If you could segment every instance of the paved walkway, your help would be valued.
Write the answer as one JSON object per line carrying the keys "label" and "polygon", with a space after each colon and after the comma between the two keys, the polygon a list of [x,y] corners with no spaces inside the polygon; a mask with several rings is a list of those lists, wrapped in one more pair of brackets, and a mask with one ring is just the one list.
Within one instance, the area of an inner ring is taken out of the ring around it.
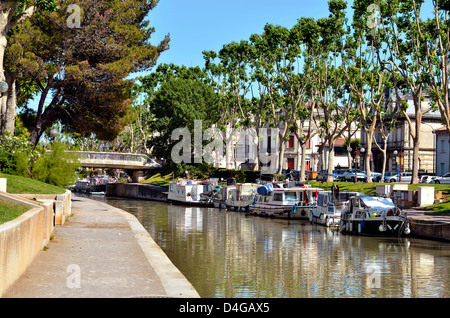
{"label": "paved walkway", "polygon": [[401,210],[403,213],[407,213],[407,217],[413,219],[417,219],[431,221],[450,223],[450,214],[441,214],[428,212],[423,210],[409,208],[405,208]]}
{"label": "paved walkway", "polygon": [[104,203],[77,197],[72,200],[73,216],[61,227],[55,227],[55,238],[49,242],[47,250],[41,252],[20,279],[4,293],[3,298],[82,298],[135,297],[169,297],[198,298],[198,294],[192,286],[171,262],[134,216]]}

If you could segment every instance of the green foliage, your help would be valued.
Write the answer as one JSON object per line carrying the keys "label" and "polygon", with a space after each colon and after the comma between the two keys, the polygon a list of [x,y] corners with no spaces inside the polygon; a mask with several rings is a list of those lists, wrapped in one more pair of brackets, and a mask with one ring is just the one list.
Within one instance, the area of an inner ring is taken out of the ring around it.
{"label": "green foliage", "polygon": [[[0,136],[0,172],[8,174],[17,175],[26,177],[30,177],[30,167],[32,166],[39,156],[39,152],[33,149],[33,148],[27,137],[27,133],[17,136],[13,136],[6,131],[3,136]],[[19,128],[18,132],[22,131]]]}
{"label": "green foliage", "polygon": [[65,187],[75,180],[76,176],[75,172],[79,166],[78,159],[75,154],[65,152],[66,148],[61,142],[54,142],[51,146],[51,151],[44,153],[36,162],[33,168],[32,173],[34,179],[60,187]]}
{"label": "green foliage", "polygon": [[150,124],[151,130],[160,132],[152,137],[148,143],[154,147],[154,156],[165,158],[170,158],[171,152],[173,145],[179,142],[171,139],[172,132],[178,128],[186,128],[190,131],[192,143],[194,140],[194,120],[201,120],[203,130],[209,128],[216,122],[220,115],[216,109],[217,101],[217,96],[212,87],[204,82],[206,75],[197,68],[187,68],[183,67],[175,69],[171,66],[164,65],[158,68],[157,73],[142,79],[144,83],[143,87],[145,92],[151,96],[151,100],[149,100],[149,111],[156,117]]}

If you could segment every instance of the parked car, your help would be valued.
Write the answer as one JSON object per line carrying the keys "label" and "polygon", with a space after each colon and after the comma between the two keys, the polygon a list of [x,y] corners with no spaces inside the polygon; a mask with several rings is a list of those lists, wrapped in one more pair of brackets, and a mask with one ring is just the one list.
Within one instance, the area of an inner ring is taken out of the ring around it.
{"label": "parked car", "polygon": [[[328,174],[328,170],[323,170],[319,172],[319,173],[316,177],[316,181],[323,181],[321,182],[327,181]],[[333,182],[336,181],[341,181],[341,175],[343,175],[344,171],[345,170],[333,170]]]}
{"label": "parked car", "polygon": [[425,175],[421,177],[420,183],[434,183],[434,178],[435,180],[436,176],[431,176]]}
{"label": "parked car", "polygon": [[437,184],[443,183],[444,184],[450,184],[450,172],[446,174],[445,174],[442,176],[438,176],[434,178],[434,183]]}
{"label": "parked car", "polygon": [[355,173],[355,169],[348,169],[350,170],[346,170],[340,178],[345,181],[354,181],[356,175],[357,181],[366,181],[367,177],[366,173],[362,170],[358,169],[357,168]]}
{"label": "parked car", "polygon": [[[404,172],[399,175],[398,174],[392,175],[388,178],[385,177],[385,182],[397,182],[406,183],[410,183],[412,179],[412,172]],[[418,183],[420,180],[420,179],[418,176],[417,179]]]}
{"label": "parked car", "polygon": [[397,175],[397,172],[395,171],[388,171],[386,172],[385,173],[384,178],[384,182],[390,182],[391,177]]}
{"label": "parked car", "polygon": [[316,177],[316,181],[326,181],[327,179],[327,170],[323,170],[319,172]]}
{"label": "parked car", "polygon": [[381,175],[383,174],[376,172],[371,172],[372,180],[374,182],[381,182]]}

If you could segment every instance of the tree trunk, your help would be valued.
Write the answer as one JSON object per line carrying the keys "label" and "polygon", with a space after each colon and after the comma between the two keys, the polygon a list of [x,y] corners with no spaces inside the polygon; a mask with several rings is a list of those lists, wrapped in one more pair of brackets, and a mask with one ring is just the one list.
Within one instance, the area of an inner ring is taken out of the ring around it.
{"label": "tree trunk", "polygon": [[[3,61],[7,43],[6,30],[6,25],[3,20],[5,19],[3,16],[5,14],[0,12],[0,17],[1,15],[0,22],[0,31],[1,29],[0,36],[0,81],[5,81],[6,79],[4,69]],[[6,92],[0,96],[0,135],[3,135],[5,128],[6,117],[7,101],[7,97],[8,99]]]}
{"label": "tree trunk", "polygon": [[9,89],[8,88],[6,107],[3,125],[3,131],[6,131],[14,135],[15,124],[16,112],[17,96],[16,85],[16,81],[15,74],[10,74],[6,73],[6,82],[8,83]]}
{"label": "tree trunk", "polygon": [[[373,182],[372,180],[370,162],[370,158],[372,154],[372,150],[371,149],[374,131],[373,129],[369,129],[369,130],[367,133],[367,148],[364,154],[365,154],[365,169],[366,175],[370,176],[368,177],[367,178],[367,182]],[[373,121],[377,120],[374,117]]]}
{"label": "tree trunk", "polygon": [[334,139],[332,143],[330,140],[328,159],[328,165],[327,169],[328,171],[327,182],[332,182],[334,181],[334,177],[330,174],[333,174],[334,160]]}
{"label": "tree trunk", "polygon": [[411,183],[409,184],[417,184],[418,182],[419,159],[419,155],[420,145],[419,141],[420,139],[420,123],[418,126],[416,122],[416,135],[414,139],[413,137],[413,144],[414,142],[413,149],[413,167]]}
{"label": "tree trunk", "polygon": [[282,173],[284,158],[285,144],[286,144],[285,140],[289,132],[288,128],[289,124],[285,122],[282,130],[280,130],[279,135],[280,142],[279,151],[279,158],[278,169],[277,174],[282,174]]}
{"label": "tree trunk", "polygon": [[301,159],[300,176],[300,181],[304,182],[305,180],[305,173],[306,151],[306,146],[307,146],[306,142],[301,144]]}

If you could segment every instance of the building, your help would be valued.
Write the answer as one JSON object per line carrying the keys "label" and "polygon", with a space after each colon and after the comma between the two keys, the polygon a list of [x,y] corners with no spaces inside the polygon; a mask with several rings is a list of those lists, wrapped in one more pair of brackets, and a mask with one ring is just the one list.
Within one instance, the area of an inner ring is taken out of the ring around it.
{"label": "building", "polygon": [[435,163],[436,169],[436,175],[440,176],[445,174],[450,171],[450,135],[446,127],[435,130],[436,146],[436,159]]}

